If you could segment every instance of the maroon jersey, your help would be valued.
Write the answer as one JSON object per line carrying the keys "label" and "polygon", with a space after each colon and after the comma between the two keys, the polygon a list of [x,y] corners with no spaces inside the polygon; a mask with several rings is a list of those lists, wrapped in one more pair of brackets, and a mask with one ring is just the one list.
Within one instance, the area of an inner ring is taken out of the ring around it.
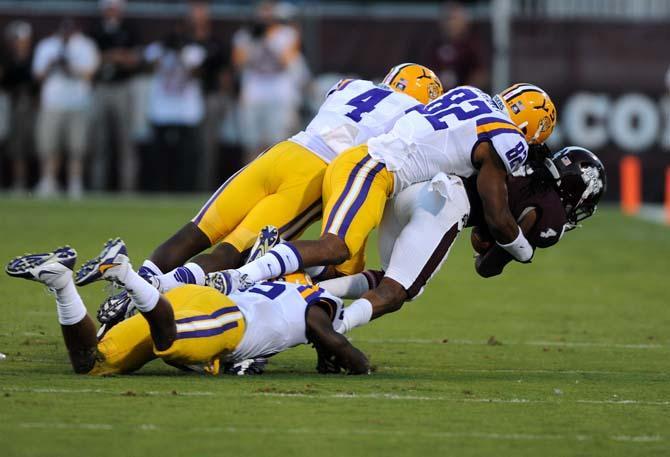
{"label": "maroon jersey", "polygon": [[[507,184],[509,205],[512,214],[518,222],[530,209],[535,209],[537,213],[537,220],[530,232],[525,236],[533,247],[546,248],[556,244],[562,236],[567,219],[565,211],[557,191],[552,187],[539,184],[534,185],[531,177],[508,177]],[[483,213],[482,203],[476,188],[476,175],[465,180],[465,185],[471,205],[470,215],[467,226],[479,226],[484,234],[488,233]]]}

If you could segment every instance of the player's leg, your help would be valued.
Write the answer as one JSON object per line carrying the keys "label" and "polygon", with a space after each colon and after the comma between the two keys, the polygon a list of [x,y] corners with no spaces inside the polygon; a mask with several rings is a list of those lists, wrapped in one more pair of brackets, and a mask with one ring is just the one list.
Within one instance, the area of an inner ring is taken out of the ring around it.
{"label": "player's leg", "polygon": [[[268,225],[277,227],[281,237],[289,240],[298,236],[312,223],[320,217],[322,184],[327,165],[324,161],[307,149],[293,142],[286,141],[278,144],[259,160],[263,160],[266,167],[265,195],[252,206],[240,222],[222,239],[221,246],[233,247],[239,254],[249,250],[260,232]],[[213,265],[209,272],[228,268],[219,263]],[[198,257],[193,261],[207,260],[206,254]]]}
{"label": "player's leg", "polygon": [[[170,273],[182,266],[190,259],[224,238],[244,217],[253,206],[266,195],[264,188],[266,172],[269,166],[263,158],[270,151],[240,170],[223,183],[207,201],[194,218],[155,250],[139,271],[140,275],[161,276],[166,272]],[[220,250],[216,253],[217,261],[236,265],[239,260],[239,252],[232,247],[230,249]],[[208,266],[204,257],[200,259],[204,267]],[[196,275],[199,268],[194,268]]]}
{"label": "player's leg", "polygon": [[407,189],[398,196],[387,201],[385,206],[382,220],[378,232],[378,247],[383,271],[375,270],[366,270],[359,273],[331,278],[320,282],[318,285],[337,297],[351,299],[359,299],[365,293],[378,287],[384,275],[384,271],[388,266],[393,248],[396,240],[409,219],[408,211],[400,211],[405,205],[403,196],[407,195]]}
{"label": "player's leg", "polygon": [[399,310],[404,302],[415,298],[422,293],[424,287],[445,261],[456,238],[466,223],[470,208],[465,190],[459,178],[443,176],[440,180],[445,186],[436,186],[431,183],[418,184],[403,191],[415,204],[405,206],[411,213],[408,223],[404,226],[395,242],[384,278],[377,288],[366,293],[348,307],[341,331],[345,332],[391,312]]}
{"label": "player's leg", "polygon": [[174,365],[207,364],[215,364],[214,371],[218,371],[218,355],[234,350],[242,339],[245,326],[242,314],[232,301],[211,288],[196,286],[187,286],[173,290],[166,295],[162,295],[133,270],[129,262],[125,246],[119,238],[108,242],[99,256],[86,263],[77,273],[77,284],[84,285],[103,279],[124,286],[143,316],[135,316],[114,327],[101,342],[101,346],[109,338],[114,338],[117,333],[126,331],[132,325],[138,326],[141,318],[148,324],[153,345],[153,354]]}
{"label": "player's leg", "polygon": [[88,315],[83,302],[76,289],[72,276],[72,268],[76,261],[76,252],[71,248],[66,246],[45,254],[29,254],[13,259],[6,267],[6,271],[10,276],[37,281],[46,286],[56,296],[57,313],[64,340],[74,371],[79,374],[88,373],[95,364],[96,348],[97,344],[95,323]]}
{"label": "player's leg", "polygon": [[[273,248],[265,256],[238,269],[236,274],[231,274],[231,278],[234,283],[246,282],[251,283],[275,277],[309,267],[340,264],[362,250],[368,235],[378,224],[381,218],[386,200],[393,190],[393,176],[382,164],[373,160],[367,153],[367,147],[358,147],[350,150],[339,157],[329,166],[324,179],[323,194],[325,205],[321,240],[312,241],[300,240],[290,243],[283,243]],[[359,271],[343,271],[343,273],[355,273]]]}
{"label": "player's leg", "polygon": [[[321,216],[321,193],[323,178],[327,165],[322,159],[300,145],[289,141],[278,144],[252,164],[257,178],[257,183],[249,182],[249,186],[254,186],[258,190],[250,189],[251,193],[257,194],[264,193],[260,200],[249,200],[255,204],[244,208],[247,212],[239,222],[235,219],[236,224],[232,230],[228,230],[222,241],[212,252],[199,255],[188,264],[158,278],[160,285],[160,290],[164,292],[184,283],[204,284],[198,277],[202,277],[202,272],[216,271],[235,267],[242,263],[241,255],[250,249],[260,231],[269,224],[278,227],[279,234],[289,239],[299,235],[315,220]],[[217,205],[232,205],[233,194],[223,194],[217,201]],[[202,221],[203,227],[212,226],[206,215]],[[200,267],[200,272],[192,269],[193,263]]]}
{"label": "player's leg", "polygon": [[163,350],[169,348],[176,338],[176,328],[172,306],[158,291],[133,270],[128,258],[125,245],[119,237],[107,242],[99,255],[85,263],[76,273],[76,285],[83,286],[102,279],[121,285],[125,289],[137,308],[148,323],[152,339],[156,348]]}
{"label": "player's leg", "polygon": [[159,276],[160,290],[164,292],[184,283],[204,285],[204,273],[237,267],[242,261],[242,253],[251,247],[260,229],[269,223],[278,227],[292,226],[293,219],[304,216],[303,212],[320,211],[314,205],[320,198],[322,177],[327,165],[311,152],[290,141],[284,141],[272,147],[220,188],[191,222],[208,238],[210,245],[222,241],[212,252],[199,255],[187,264]]}

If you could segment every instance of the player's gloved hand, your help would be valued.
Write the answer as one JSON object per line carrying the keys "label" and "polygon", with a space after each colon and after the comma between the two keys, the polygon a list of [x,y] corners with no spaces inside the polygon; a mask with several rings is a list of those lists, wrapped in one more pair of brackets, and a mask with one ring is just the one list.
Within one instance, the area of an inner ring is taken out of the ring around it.
{"label": "player's gloved hand", "polygon": [[371,372],[371,367],[368,359],[363,352],[357,349],[358,348],[353,348],[353,350],[349,357],[347,361],[343,361],[342,365],[346,367],[348,375],[369,375]]}
{"label": "player's gloved hand", "polygon": [[259,358],[247,359],[237,363],[225,364],[223,373],[229,375],[245,376],[252,375],[260,375],[264,373],[265,368],[268,363],[268,358],[257,357]]}
{"label": "player's gloved hand", "polygon": [[327,353],[319,348],[317,345],[313,344],[313,346],[317,353],[317,363],[316,368],[318,373],[323,374],[338,374],[342,371],[342,367],[337,361],[335,356]]}
{"label": "player's gloved hand", "polygon": [[551,151],[549,147],[544,143],[540,144],[533,144],[529,146],[529,149],[527,162],[531,167],[536,168],[543,166],[544,160],[551,155]]}

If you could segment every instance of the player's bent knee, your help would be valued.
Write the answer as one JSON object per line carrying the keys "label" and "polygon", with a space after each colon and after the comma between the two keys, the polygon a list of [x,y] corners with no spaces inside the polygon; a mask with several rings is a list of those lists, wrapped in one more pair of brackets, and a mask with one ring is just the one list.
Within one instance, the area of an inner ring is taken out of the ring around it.
{"label": "player's bent knee", "polygon": [[352,258],[350,252],[344,240],[333,234],[326,233],[320,239],[322,246],[324,258],[328,259],[326,263],[338,265]]}

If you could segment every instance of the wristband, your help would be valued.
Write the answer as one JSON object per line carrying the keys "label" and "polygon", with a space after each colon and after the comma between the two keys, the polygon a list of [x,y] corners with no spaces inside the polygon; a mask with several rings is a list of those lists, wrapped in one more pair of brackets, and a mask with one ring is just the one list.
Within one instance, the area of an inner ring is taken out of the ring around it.
{"label": "wristband", "polygon": [[514,257],[517,261],[526,263],[530,261],[533,256],[533,248],[523,234],[520,227],[519,229],[519,234],[515,240],[508,244],[502,244],[498,242],[496,243]]}

